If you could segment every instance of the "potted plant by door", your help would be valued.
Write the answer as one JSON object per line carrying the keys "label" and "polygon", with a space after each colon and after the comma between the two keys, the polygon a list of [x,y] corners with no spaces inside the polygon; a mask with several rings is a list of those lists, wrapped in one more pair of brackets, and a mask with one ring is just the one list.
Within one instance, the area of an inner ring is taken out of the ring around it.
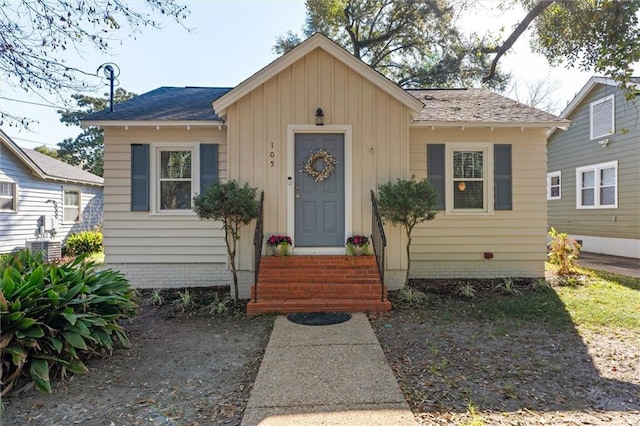
{"label": "potted plant by door", "polygon": [[292,239],[288,236],[284,235],[279,235],[275,234],[271,235],[267,241],[267,245],[270,249],[273,256],[285,256],[289,254],[289,250],[293,243]]}
{"label": "potted plant by door", "polygon": [[362,235],[355,235],[347,238],[346,243],[347,254],[355,256],[360,256],[368,253],[368,249],[369,237]]}

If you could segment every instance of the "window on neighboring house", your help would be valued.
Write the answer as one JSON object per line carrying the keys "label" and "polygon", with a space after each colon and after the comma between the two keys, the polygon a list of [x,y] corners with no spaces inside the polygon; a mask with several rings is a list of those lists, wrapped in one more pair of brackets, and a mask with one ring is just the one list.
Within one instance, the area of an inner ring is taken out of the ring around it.
{"label": "window on neighboring house", "polygon": [[615,103],[614,95],[613,94],[593,102],[590,105],[590,134],[591,140],[610,135],[615,133],[614,115]]}
{"label": "window on neighboring house", "polygon": [[159,211],[178,210],[191,210],[191,201],[195,193],[193,186],[192,171],[193,151],[184,149],[179,150],[165,149],[160,149],[158,152],[159,157],[158,166],[158,174],[157,203]]}
{"label": "window on neighboring house", "polygon": [[80,222],[80,206],[81,196],[79,191],[75,190],[64,190],[63,209],[63,223],[75,223]]}
{"label": "window on neighboring house", "polygon": [[560,170],[555,172],[547,173],[547,200],[557,200],[561,199],[561,174]]}
{"label": "window on neighboring house", "polygon": [[577,208],[617,208],[617,161],[604,163],[582,167],[576,169],[577,194]]}
{"label": "window on neighboring house", "polygon": [[17,211],[17,185],[13,182],[0,182],[0,211]]}

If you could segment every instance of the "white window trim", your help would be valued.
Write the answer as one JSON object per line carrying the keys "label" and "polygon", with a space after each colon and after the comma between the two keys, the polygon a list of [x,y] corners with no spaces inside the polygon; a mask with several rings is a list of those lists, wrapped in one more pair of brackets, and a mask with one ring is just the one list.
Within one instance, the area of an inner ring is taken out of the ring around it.
{"label": "white window trim", "polygon": [[7,179],[1,179],[0,183],[7,183],[13,186],[12,209],[0,209],[0,212],[7,213],[19,212],[18,211],[18,204],[19,196],[18,189],[19,189],[17,184],[15,181]]}
{"label": "white window trim", "polygon": [[[547,173],[547,200],[560,200],[562,197],[562,182],[561,171],[556,171],[554,172]],[[558,196],[552,196],[551,193],[552,184],[551,183],[553,177],[558,177],[559,182],[558,187]]]}
{"label": "white window trim", "polygon": [[[445,146],[445,198],[446,202],[445,209],[445,213],[454,215],[461,214],[471,214],[475,215],[490,214],[494,214],[494,207],[493,203],[494,197],[494,156],[493,143],[447,143]],[[453,184],[454,180],[453,173],[453,155],[454,151],[481,151],[483,154],[483,172],[485,187],[483,198],[484,209],[454,209],[454,197]]]}
{"label": "white window trim", "polygon": [[159,143],[154,143],[150,145],[150,187],[149,201],[150,203],[150,215],[175,216],[196,216],[194,209],[174,210],[161,210],[159,205],[160,201],[160,189],[158,171],[158,167],[160,163],[160,151],[172,150],[181,151],[190,150],[192,153],[191,201],[199,193],[200,177],[199,143],[186,143],[163,142]]}
{"label": "white window trim", "polygon": [[[609,136],[615,133],[615,98],[614,94],[612,94],[590,103],[590,112],[589,116],[590,120],[589,122],[590,128],[590,139],[592,140],[601,138]],[[595,106],[607,101],[612,100],[611,115],[611,129],[607,134],[599,135],[594,136],[593,131],[593,110]]]}
{"label": "white window trim", "polygon": [[[82,209],[83,203],[83,192],[81,189],[73,187],[64,187],[62,195],[62,224],[71,224],[82,223],[83,215],[83,207]],[[75,206],[69,206],[65,204],[65,192],[74,192],[78,194],[78,221],[65,221],[65,208],[70,207],[77,207]]]}
{"label": "white window trim", "polygon": [[[586,166],[576,168],[576,209],[609,209],[618,207],[618,160],[614,161]],[[599,173],[601,169],[614,168],[614,175],[615,182],[614,186],[615,190],[614,197],[614,204],[610,205],[600,205],[600,188]],[[594,172],[594,206],[582,206],[582,173],[592,171]]]}

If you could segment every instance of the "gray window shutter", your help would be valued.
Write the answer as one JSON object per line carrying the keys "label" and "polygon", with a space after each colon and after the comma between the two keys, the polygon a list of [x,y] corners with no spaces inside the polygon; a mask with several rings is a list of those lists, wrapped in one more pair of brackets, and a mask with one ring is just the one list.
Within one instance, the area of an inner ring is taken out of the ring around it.
{"label": "gray window shutter", "polygon": [[218,180],[218,144],[200,144],[200,193],[202,193],[211,185]]}
{"label": "gray window shutter", "polygon": [[149,171],[150,167],[149,156],[149,144],[131,144],[131,211],[149,211]]}
{"label": "gray window shutter", "polygon": [[509,144],[496,144],[494,147],[494,186],[495,192],[494,196],[495,200],[494,205],[494,210],[512,210],[512,146]]}
{"label": "gray window shutter", "polygon": [[427,144],[427,177],[429,184],[437,191],[437,198],[435,208],[437,210],[445,210],[445,144]]}

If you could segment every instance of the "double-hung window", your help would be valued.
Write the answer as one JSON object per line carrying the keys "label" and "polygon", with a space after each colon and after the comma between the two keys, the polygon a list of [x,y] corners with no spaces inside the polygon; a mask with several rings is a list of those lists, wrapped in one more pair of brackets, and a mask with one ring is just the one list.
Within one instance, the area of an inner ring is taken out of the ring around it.
{"label": "double-hung window", "polygon": [[580,209],[595,208],[617,208],[617,161],[598,164],[576,168],[576,200],[577,198],[576,208]]}
{"label": "double-hung window", "polygon": [[180,144],[157,143],[159,144],[131,144],[131,211],[146,211],[155,214],[186,215],[194,215],[192,208],[192,200],[194,196],[218,180],[218,145],[202,143]]}
{"label": "double-hung window", "polygon": [[561,200],[561,171],[557,171],[553,172],[547,174],[547,200]]}
{"label": "double-hung window", "polygon": [[6,212],[17,211],[17,187],[14,182],[2,181],[0,184],[0,211]]}
{"label": "double-hung window", "polygon": [[75,223],[80,222],[80,208],[81,196],[79,191],[75,190],[64,190],[63,205],[63,223]]}
{"label": "double-hung window", "polygon": [[427,179],[436,192],[436,203],[433,207],[437,210],[443,210],[448,213],[492,213],[499,210],[513,210],[512,187],[512,146],[508,144],[476,143],[462,143],[440,144],[427,144]]}
{"label": "double-hung window", "polygon": [[157,206],[160,211],[191,210],[191,200],[195,194],[193,182],[193,170],[192,166],[194,159],[194,155],[193,150],[181,148],[182,149],[159,148],[158,151],[158,161],[157,165],[158,169]]}
{"label": "double-hung window", "polygon": [[452,181],[453,201],[453,210],[486,210],[486,189],[487,187],[485,166],[486,162],[485,155],[485,151],[479,150],[457,150],[453,149],[451,154],[452,158],[452,167],[453,177]]}

